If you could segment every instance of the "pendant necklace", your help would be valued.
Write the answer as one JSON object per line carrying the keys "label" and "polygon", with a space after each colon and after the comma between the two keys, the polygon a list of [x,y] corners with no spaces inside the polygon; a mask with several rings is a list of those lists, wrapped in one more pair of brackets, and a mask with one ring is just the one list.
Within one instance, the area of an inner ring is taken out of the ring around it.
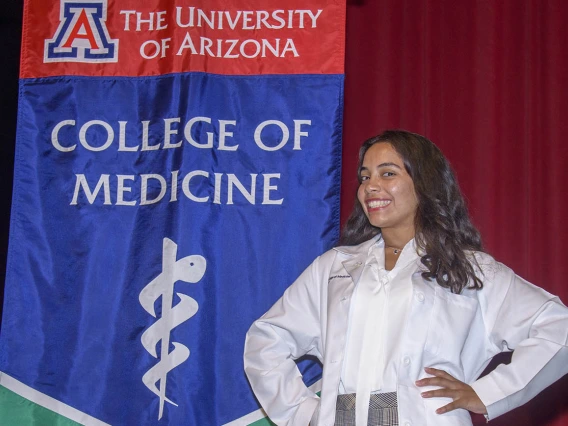
{"label": "pendant necklace", "polygon": [[386,248],[392,249],[394,254],[397,255],[399,255],[401,253],[402,249],[385,245],[385,249]]}

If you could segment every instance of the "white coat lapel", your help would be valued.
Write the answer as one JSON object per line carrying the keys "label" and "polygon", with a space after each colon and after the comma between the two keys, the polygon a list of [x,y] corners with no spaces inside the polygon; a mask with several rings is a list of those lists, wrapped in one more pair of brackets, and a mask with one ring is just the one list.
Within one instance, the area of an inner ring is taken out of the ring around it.
{"label": "white coat lapel", "polygon": [[373,239],[358,246],[338,247],[334,249],[338,254],[332,266],[328,280],[328,301],[324,364],[324,379],[322,383],[322,397],[320,407],[320,416],[318,426],[332,424],[335,417],[336,399],[345,348],[348,318],[351,297],[355,286],[361,275],[370,247],[377,239]]}
{"label": "white coat lapel", "polygon": [[375,245],[377,241],[381,238],[379,234],[373,238],[357,246],[344,246],[335,248],[335,250],[342,254],[350,256],[350,258],[342,262],[343,266],[356,286],[363,270],[366,260],[369,255],[371,247]]}
{"label": "white coat lapel", "polygon": [[342,263],[346,271],[351,277],[354,284],[357,285],[358,282],[364,268],[365,262],[368,254],[359,254],[359,255],[347,260]]}

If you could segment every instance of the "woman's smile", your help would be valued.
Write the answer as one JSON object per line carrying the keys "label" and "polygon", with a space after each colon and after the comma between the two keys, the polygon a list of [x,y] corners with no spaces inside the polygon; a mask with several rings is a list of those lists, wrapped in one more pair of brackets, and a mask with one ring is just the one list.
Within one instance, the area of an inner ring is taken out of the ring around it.
{"label": "woman's smile", "polygon": [[371,199],[366,199],[365,202],[367,206],[367,211],[371,212],[377,210],[383,209],[390,205],[391,204],[391,200],[385,199],[379,199],[373,198]]}

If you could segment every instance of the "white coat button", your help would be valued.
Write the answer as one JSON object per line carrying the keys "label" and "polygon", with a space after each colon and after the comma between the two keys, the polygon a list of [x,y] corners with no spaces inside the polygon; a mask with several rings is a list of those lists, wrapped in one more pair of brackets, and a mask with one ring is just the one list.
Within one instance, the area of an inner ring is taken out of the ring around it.
{"label": "white coat button", "polygon": [[409,357],[407,356],[406,355],[403,359],[403,362],[405,366],[406,366],[410,365],[411,361]]}
{"label": "white coat button", "polygon": [[425,298],[424,294],[422,292],[418,292],[416,296],[418,301],[422,303],[423,301],[424,303]]}

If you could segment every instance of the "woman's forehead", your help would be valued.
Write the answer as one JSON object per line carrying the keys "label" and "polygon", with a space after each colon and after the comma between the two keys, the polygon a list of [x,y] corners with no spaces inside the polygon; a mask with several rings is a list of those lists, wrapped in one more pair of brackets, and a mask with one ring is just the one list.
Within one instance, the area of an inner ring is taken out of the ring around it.
{"label": "woman's forehead", "polygon": [[366,168],[375,167],[384,163],[389,163],[394,164],[400,167],[403,167],[404,163],[403,159],[390,143],[386,142],[380,142],[371,146],[366,152],[363,159],[362,166]]}

